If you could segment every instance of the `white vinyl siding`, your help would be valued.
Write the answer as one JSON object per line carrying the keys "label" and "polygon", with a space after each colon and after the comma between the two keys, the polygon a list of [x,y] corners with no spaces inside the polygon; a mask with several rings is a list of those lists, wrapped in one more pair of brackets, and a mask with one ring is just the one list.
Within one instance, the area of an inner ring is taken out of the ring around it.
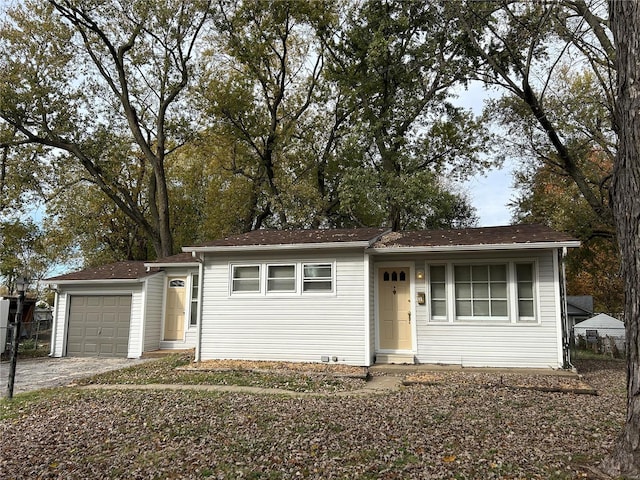
{"label": "white vinyl siding", "polygon": [[[202,317],[201,359],[241,359],[319,362],[322,356],[336,357],[339,363],[362,365],[364,361],[366,336],[363,308],[365,299],[363,254],[361,248],[347,251],[339,250],[325,252],[301,251],[262,255],[255,253],[228,255],[207,254],[204,270]],[[298,266],[314,264],[331,265],[334,292],[310,293],[245,295],[229,294],[230,265],[288,265]]]}
{"label": "white vinyl siding", "polygon": [[[417,346],[416,359],[418,363],[449,364],[468,366],[546,368],[560,368],[561,342],[558,335],[559,311],[559,299],[556,295],[558,272],[554,270],[554,250],[543,251],[490,253],[474,255],[466,254],[432,255],[416,261],[416,268],[426,268],[430,271],[429,265],[441,265],[445,262],[462,263],[478,262],[488,264],[507,259],[515,265],[535,263],[534,276],[537,280],[534,293],[535,322],[524,322],[520,319],[511,323],[477,321],[473,322],[434,322],[430,317],[430,302],[415,306],[417,327]],[[417,281],[416,290],[431,292],[427,274],[427,281]],[[384,261],[384,257],[377,257],[377,261]]]}
{"label": "white vinyl siding", "polygon": [[153,351],[158,349],[161,338],[162,316],[163,310],[165,277],[164,273],[148,278],[146,282],[146,311],[145,315],[143,351]]}

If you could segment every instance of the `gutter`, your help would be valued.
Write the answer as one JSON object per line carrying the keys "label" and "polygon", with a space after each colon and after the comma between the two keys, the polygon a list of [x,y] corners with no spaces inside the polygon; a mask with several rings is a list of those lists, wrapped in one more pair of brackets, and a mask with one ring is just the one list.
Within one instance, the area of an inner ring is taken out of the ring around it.
{"label": "gutter", "polygon": [[542,242],[520,243],[496,244],[458,245],[424,246],[403,246],[373,247],[367,249],[372,253],[378,253],[382,254],[399,253],[450,252],[471,252],[480,251],[513,250],[547,249],[558,248],[571,248],[580,246],[580,241],[569,241],[565,242]]}
{"label": "gutter", "polygon": [[183,247],[183,252],[214,253],[238,252],[273,251],[312,250],[325,249],[370,248],[372,241],[358,241],[356,242],[335,242],[313,243],[280,244],[258,245],[247,245],[215,246]]}

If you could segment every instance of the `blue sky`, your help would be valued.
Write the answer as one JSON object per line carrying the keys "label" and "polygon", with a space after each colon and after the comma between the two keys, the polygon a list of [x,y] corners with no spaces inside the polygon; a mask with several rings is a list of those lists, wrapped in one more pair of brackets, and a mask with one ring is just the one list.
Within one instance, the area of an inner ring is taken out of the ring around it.
{"label": "blue sky", "polygon": [[[513,186],[513,174],[514,162],[506,159],[502,168],[490,170],[483,175],[476,175],[463,184],[463,188],[468,194],[472,204],[476,208],[479,219],[479,226],[509,225],[512,215],[506,204],[515,197],[516,192]],[[496,94],[485,89],[479,82],[470,83],[468,90],[462,90],[458,92],[459,98],[453,103],[472,109],[477,116],[481,113],[485,100]]]}

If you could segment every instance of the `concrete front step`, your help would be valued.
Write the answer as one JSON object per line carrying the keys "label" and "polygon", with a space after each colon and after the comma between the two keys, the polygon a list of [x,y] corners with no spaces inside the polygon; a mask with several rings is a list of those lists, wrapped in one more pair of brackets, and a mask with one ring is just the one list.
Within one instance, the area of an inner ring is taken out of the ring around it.
{"label": "concrete front step", "polygon": [[413,354],[395,354],[377,353],[375,363],[376,365],[380,364],[384,365],[391,364],[406,364],[411,365],[415,364],[415,359]]}
{"label": "concrete front step", "polygon": [[154,358],[160,358],[171,355],[178,354],[194,354],[196,349],[192,348],[190,349],[160,349],[153,351],[148,351],[143,353],[141,358],[145,359]]}

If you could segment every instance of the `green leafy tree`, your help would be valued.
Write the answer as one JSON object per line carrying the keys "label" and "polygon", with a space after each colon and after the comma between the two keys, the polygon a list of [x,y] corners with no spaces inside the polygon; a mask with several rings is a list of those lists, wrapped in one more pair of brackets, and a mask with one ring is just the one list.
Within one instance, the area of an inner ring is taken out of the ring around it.
{"label": "green leafy tree", "polygon": [[[450,104],[454,87],[462,84],[468,76],[470,67],[455,13],[446,3],[390,1],[384,2],[366,1],[352,5],[342,29],[327,36],[326,45],[331,54],[330,77],[345,93],[351,135],[344,142],[343,159],[349,167],[347,171],[350,179],[363,178],[362,188],[354,188],[357,182],[349,182],[349,188],[342,188],[344,206],[361,223],[371,223],[370,212],[382,209],[386,212],[383,222],[394,229],[428,224],[427,218],[431,216],[429,203],[464,203],[461,198],[455,199],[445,192],[437,178],[445,173],[450,177],[461,178],[486,166],[481,154],[487,147],[489,134],[470,114]],[[363,205],[359,212],[350,208],[355,204]],[[458,213],[470,212],[467,206]],[[437,196],[432,199],[428,194],[434,192]]]}
{"label": "green leafy tree", "polygon": [[[588,5],[582,0],[562,2],[512,2],[507,0],[490,2],[463,2],[459,7],[463,13],[461,24],[467,35],[470,55],[475,55],[479,63],[475,77],[505,92],[505,96],[492,104],[486,116],[496,120],[506,129],[505,148],[511,146],[510,153],[531,162],[544,162],[552,172],[572,180],[581,196],[598,218],[598,234],[611,237],[614,233],[612,211],[608,201],[611,171],[601,171],[598,179],[593,177],[595,170],[590,164],[591,152],[598,151],[612,159],[615,154],[616,137],[612,118],[615,71],[612,64],[613,54],[606,18],[598,16],[597,5]],[[482,28],[482,35],[477,34],[477,28]]]}
{"label": "green leafy tree", "polygon": [[54,259],[62,257],[62,253],[50,242],[45,230],[31,220],[22,221],[15,218],[6,218],[0,224],[0,277],[10,293],[15,290],[15,282],[18,277],[27,277],[33,285],[44,278],[51,272],[54,265]]}
{"label": "green leafy tree", "polygon": [[[608,226],[602,226],[600,219],[586,202],[571,178],[556,171],[548,164],[542,163],[531,166],[529,171],[523,170],[516,175],[516,181],[521,193],[513,205],[515,212],[514,218],[517,223],[538,223],[547,225],[557,230],[570,232],[582,241],[580,248],[570,250],[567,257],[567,290],[569,295],[591,295],[594,299],[594,310],[600,312],[604,312],[617,317],[623,310],[623,286],[620,270],[620,260],[616,239],[608,235],[601,235],[602,231],[608,232]],[[592,178],[600,179],[603,171],[610,172],[612,167],[608,155],[593,151],[585,165],[585,170],[593,169]]]}
{"label": "green leafy tree", "polygon": [[[40,164],[55,165],[62,160],[82,166],[88,179],[102,191],[149,239],[157,256],[170,255],[173,249],[165,165],[168,156],[190,136],[190,116],[182,98],[192,74],[192,61],[202,31],[209,17],[209,2],[194,1],[148,2],[39,1],[30,0],[8,9],[0,28],[0,132],[5,135],[0,141],[1,145],[19,149],[25,145],[38,145],[43,149],[38,158]],[[148,202],[140,205],[119,172],[132,163],[149,172],[145,195]]]}
{"label": "green leafy tree", "polygon": [[208,75],[201,89],[201,101],[210,119],[210,135],[233,139],[232,154],[221,159],[226,169],[253,186],[249,196],[250,209],[244,219],[243,231],[265,227],[305,226],[322,210],[315,186],[315,160],[303,138],[309,131],[309,125],[321,111],[320,86],[324,56],[314,33],[333,18],[333,4],[329,2],[261,1],[248,2],[221,2],[217,22],[218,34],[210,41],[214,48],[205,58]]}

